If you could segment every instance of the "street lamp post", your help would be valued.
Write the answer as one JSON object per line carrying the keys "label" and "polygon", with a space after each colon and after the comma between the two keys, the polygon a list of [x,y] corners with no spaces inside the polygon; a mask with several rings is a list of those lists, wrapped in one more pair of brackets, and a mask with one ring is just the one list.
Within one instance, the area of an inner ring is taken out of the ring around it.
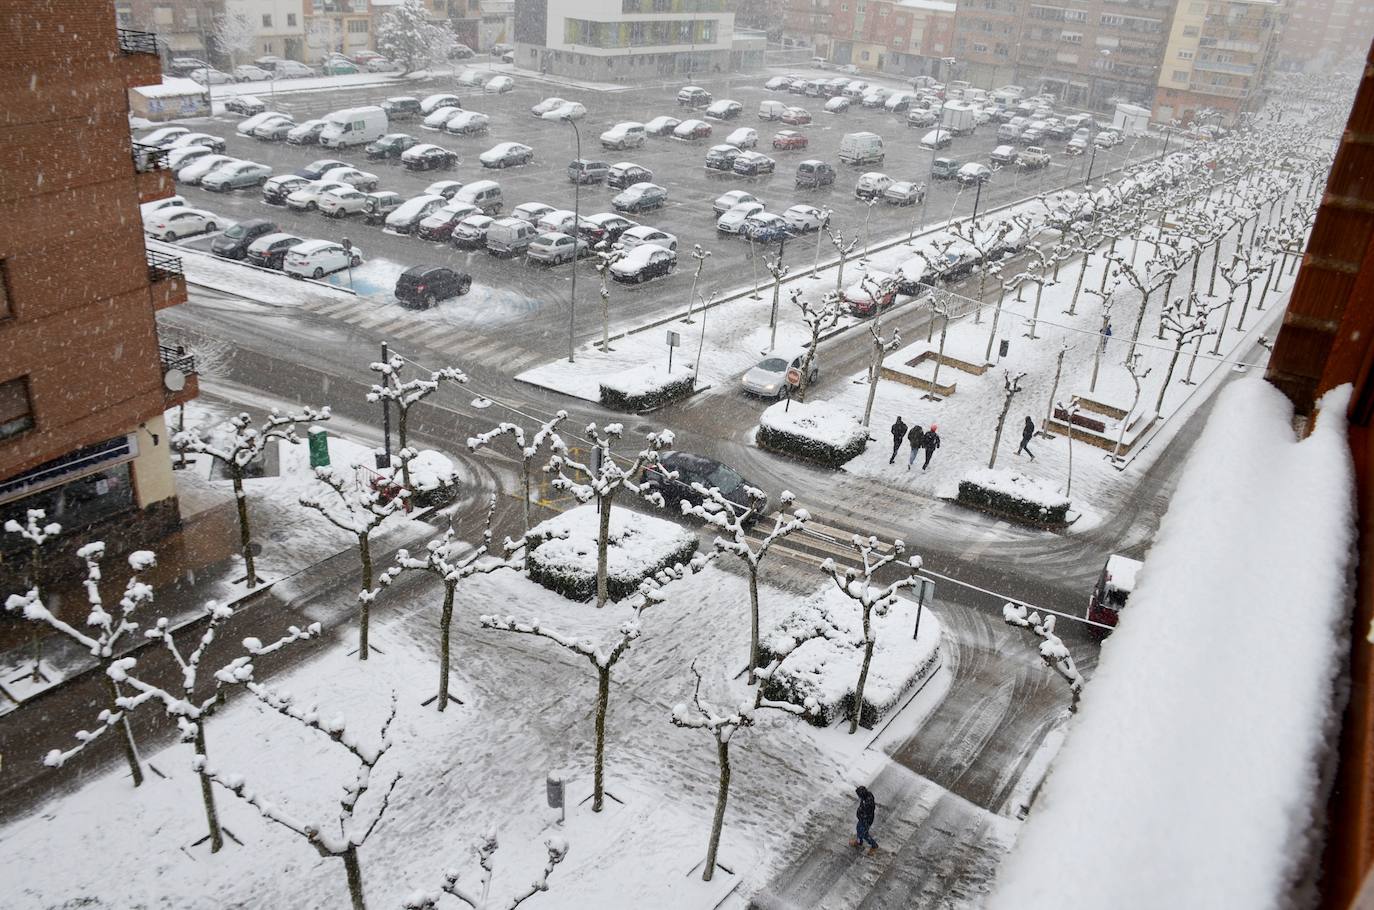
{"label": "street lamp post", "polygon": [[975,201],[971,218],[971,224],[976,227],[976,221],[981,195],[981,189],[984,184],[984,180],[980,177],[976,182],[976,190]]}
{"label": "street lamp post", "polygon": [[[580,217],[580,191],[581,179],[574,181],[574,258],[572,264],[569,315],[569,335],[568,339],[569,351],[569,363],[575,362],[575,324],[576,280],[578,260],[576,253],[576,244],[581,232]],[[571,126],[575,137],[577,159],[581,161],[580,132],[574,119],[565,117],[565,121]]]}
{"label": "street lamp post", "polygon": [[1084,181],[1084,188],[1088,189],[1089,187],[1098,146],[1097,148],[1095,141],[1093,144],[1089,166]]}
{"label": "street lamp post", "polygon": [[818,278],[818,263],[822,237],[826,226],[832,213],[829,208],[822,208],[820,212],[820,218],[821,224],[817,227],[815,255],[811,272],[810,277],[814,279]]}

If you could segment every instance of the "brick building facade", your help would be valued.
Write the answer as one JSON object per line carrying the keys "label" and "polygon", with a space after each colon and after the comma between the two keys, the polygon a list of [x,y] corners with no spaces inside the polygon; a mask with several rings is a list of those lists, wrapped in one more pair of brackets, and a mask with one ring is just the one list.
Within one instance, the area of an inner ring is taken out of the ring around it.
{"label": "brick building facade", "polygon": [[1277,58],[1279,37],[1287,7],[1276,0],[1186,0],[1176,13],[1160,73],[1153,108],[1153,121],[1164,123],[1172,121],[1189,122],[1200,112],[1216,112],[1222,125],[1235,126],[1242,112],[1257,110],[1262,100],[1265,81]]}
{"label": "brick building facade", "polygon": [[126,527],[142,519],[162,527],[178,516],[163,410],[196,395],[194,370],[190,359],[159,346],[154,311],[186,300],[179,259],[150,253],[144,246],[139,204],[172,195],[174,184],[159,155],[131,146],[128,89],[161,81],[159,50],[152,35],[117,30],[113,0],[60,4],[23,0],[0,10],[0,27],[7,52],[0,64],[5,142],[0,144],[0,435],[0,521],[38,507],[71,529],[117,518]]}
{"label": "brick building facade", "polygon": [[1351,64],[1356,69],[1374,34],[1374,0],[1293,0],[1280,43],[1279,63],[1286,68],[1318,72],[1331,67]]}
{"label": "brick building facade", "polygon": [[789,0],[784,11],[784,31],[787,35],[808,40],[820,55],[836,65],[853,64],[861,69],[907,76],[922,75],[941,76],[942,60],[952,54],[956,4],[950,0]]}

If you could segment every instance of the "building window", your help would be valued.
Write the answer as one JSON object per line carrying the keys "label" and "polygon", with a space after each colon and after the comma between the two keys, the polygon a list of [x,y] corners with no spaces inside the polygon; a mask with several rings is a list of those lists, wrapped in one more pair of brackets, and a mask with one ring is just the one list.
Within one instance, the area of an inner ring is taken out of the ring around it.
{"label": "building window", "polygon": [[8,273],[7,260],[0,259],[0,320],[11,318],[13,314]]}
{"label": "building window", "polygon": [[1197,37],[1199,34],[1199,28],[1196,26],[1185,26],[1182,33],[1184,37]]}
{"label": "building window", "polygon": [[295,13],[287,13],[287,27],[295,27],[297,24],[297,17]]}
{"label": "building window", "polygon": [[188,29],[195,29],[199,27],[198,12],[195,8],[189,8],[184,11],[183,18],[183,25]]}
{"label": "building window", "polygon": [[1178,59],[1183,60],[1190,60],[1194,58],[1194,54],[1192,51],[1182,50],[1178,52]]}
{"label": "building window", "polygon": [[1189,74],[1187,70],[1174,70],[1172,76],[1173,81],[1178,82],[1188,82]]}
{"label": "building window", "polygon": [[19,377],[0,384],[0,440],[13,438],[33,428],[34,423],[27,377]]}
{"label": "building window", "polygon": [[867,51],[863,51],[861,54],[861,61],[867,62],[870,58],[870,53]]}
{"label": "building window", "polygon": [[349,33],[357,34],[362,33],[367,33],[369,24],[367,19],[352,19],[348,21],[347,29]]}
{"label": "building window", "polygon": [[173,7],[160,5],[154,8],[154,24],[158,26],[171,26],[173,23]]}

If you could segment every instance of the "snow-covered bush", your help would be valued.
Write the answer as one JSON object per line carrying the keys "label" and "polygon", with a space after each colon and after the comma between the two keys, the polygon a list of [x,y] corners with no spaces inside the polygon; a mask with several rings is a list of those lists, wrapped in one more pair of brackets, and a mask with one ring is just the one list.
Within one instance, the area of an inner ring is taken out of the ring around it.
{"label": "snow-covered bush", "polygon": [[682,365],[673,368],[671,372],[658,366],[645,364],[601,379],[599,395],[601,404],[608,408],[621,411],[638,412],[652,409],[688,396],[693,392],[696,376],[690,367]]}
{"label": "snow-covered bush", "polygon": [[756,439],[760,446],[836,468],[840,467],[863,452],[868,442],[868,431],[852,415],[838,411],[833,404],[826,402],[785,402],[779,402],[765,410],[760,418]]}
{"label": "snow-covered bush", "polygon": [[1071,504],[1068,499],[1043,482],[1012,470],[983,469],[966,476],[959,484],[958,501],[963,504],[982,509],[989,509],[1005,516],[1038,524],[1064,524],[1067,520],[1067,512]]}
{"label": "snow-covered bush", "polygon": [[[768,663],[781,658],[781,665],[771,673],[762,690],[765,698],[801,705],[814,698],[816,708],[806,718],[816,726],[827,727],[840,718],[852,716],[855,684],[865,648],[860,616],[846,596],[829,586],[790,611],[761,641],[762,659]],[[877,626],[876,643],[864,694],[860,725],[871,729],[896,706],[907,692],[930,675],[939,665],[940,622],[929,607],[922,611],[919,640],[912,642],[911,634],[915,626],[917,603],[903,598],[897,600]]]}
{"label": "snow-covered bush", "polygon": [[[414,453],[407,464],[410,477],[410,502],[418,508],[441,507],[451,503],[459,492],[458,473],[452,461],[442,453],[431,449],[406,450]],[[392,469],[381,468],[377,472],[384,477],[390,477],[400,473],[403,458],[397,453],[392,455]]]}
{"label": "snow-covered bush", "polygon": [[[599,517],[595,506],[587,505],[571,509],[532,528],[529,535],[529,574],[531,579],[571,600],[586,601],[595,596],[597,581],[597,541]],[[634,595],[642,581],[675,564],[689,562],[699,545],[696,536],[673,522],[626,510],[617,510],[612,515],[608,540],[608,595],[613,601]]]}

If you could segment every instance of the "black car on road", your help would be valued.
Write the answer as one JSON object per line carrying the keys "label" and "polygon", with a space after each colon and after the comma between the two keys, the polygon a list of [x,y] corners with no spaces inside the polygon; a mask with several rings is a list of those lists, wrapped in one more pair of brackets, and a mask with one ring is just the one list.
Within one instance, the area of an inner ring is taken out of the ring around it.
{"label": "black car on road", "polygon": [[405,271],[398,279],[394,292],[397,299],[404,305],[431,308],[440,300],[465,295],[471,287],[472,279],[470,275],[440,266],[415,266]]}
{"label": "black car on road", "polygon": [[234,224],[213,240],[210,250],[214,255],[229,259],[240,260],[246,257],[248,248],[255,239],[279,230],[273,221],[266,219],[249,219]]}
{"label": "black car on road", "polygon": [[[735,514],[741,516],[746,525],[753,524],[767,512],[767,501],[763,503],[761,509],[755,510],[744,490],[750,485],[735,469],[706,456],[687,452],[672,451],[661,454],[658,465],[647,466],[644,471],[644,484],[649,489],[662,494],[666,509],[673,514],[680,514],[683,499],[696,506],[703,505],[707,498],[693,488],[693,484],[716,488],[723,494]],[[676,478],[668,476],[675,471]]]}
{"label": "black car on road", "polygon": [[383,136],[365,146],[365,153],[368,160],[399,160],[404,151],[419,143],[420,139],[405,133],[391,133]]}

